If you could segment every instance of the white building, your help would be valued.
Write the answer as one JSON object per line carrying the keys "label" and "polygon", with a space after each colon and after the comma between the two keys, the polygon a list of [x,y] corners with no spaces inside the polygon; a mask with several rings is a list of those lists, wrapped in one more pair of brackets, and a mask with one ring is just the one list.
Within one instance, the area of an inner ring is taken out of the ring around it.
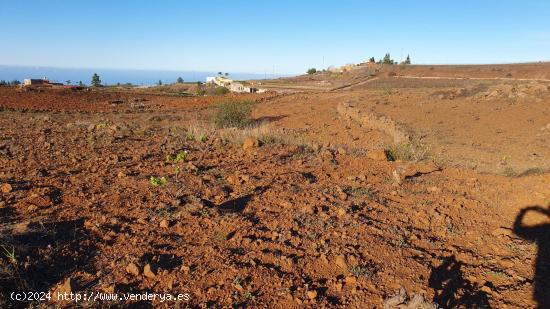
{"label": "white building", "polygon": [[232,83],[234,81],[232,80],[222,76],[217,76],[215,77],[207,77],[206,80],[207,83],[211,83],[215,84],[219,86],[226,87]]}
{"label": "white building", "polygon": [[216,84],[217,85],[223,87],[227,87],[230,91],[240,93],[255,93],[260,91],[258,90],[263,90],[260,92],[265,92],[265,90],[252,87],[248,87],[243,84],[244,83],[237,82],[222,76],[218,76],[216,77],[207,77],[206,79],[206,83]]}

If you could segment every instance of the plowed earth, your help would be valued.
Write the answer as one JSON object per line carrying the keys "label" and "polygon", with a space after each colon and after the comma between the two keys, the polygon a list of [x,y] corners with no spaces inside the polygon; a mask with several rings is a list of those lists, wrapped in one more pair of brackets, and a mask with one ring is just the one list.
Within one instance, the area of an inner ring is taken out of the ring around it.
{"label": "plowed earth", "polygon": [[[369,159],[366,155],[392,141],[385,133],[338,114],[337,105],[345,101],[364,111],[384,113],[413,128],[422,121],[405,117],[415,110],[432,108],[438,117],[455,109],[467,114],[466,100],[451,104],[443,97],[420,107],[407,103],[428,98],[434,91],[401,90],[387,95],[379,89],[362,89],[354,89],[333,93],[311,93],[281,96],[238,96],[256,101],[253,117],[271,120],[271,126],[308,139],[314,147],[274,144],[248,149],[210,135],[207,140],[190,139],[186,126],[192,121],[205,119],[216,101],[236,98],[190,98],[143,96],[136,100],[134,94],[111,92],[59,92],[19,93],[12,89],[0,89],[0,186],[0,228],[4,253],[0,260],[0,307],[26,307],[46,304],[10,301],[11,291],[55,291],[70,278],[71,292],[125,292],[188,293],[191,299],[176,304],[144,301],[72,303],[57,303],[64,307],[134,306],[139,307],[314,307],[381,308],[385,299],[401,287],[443,307],[527,308],[542,305],[549,294],[547,259],[549,255],[548,229],[550,190],[550,174],[543,172],[510,178],[494,173],[481,174],[451,157],[451,164],[396,162]],[[537,153],[548,154],[548,144],[538,144],[520,131],[510,127],[518,141],[537,148]],[[544,107],[534,105],[534,120],[525,124],[536,128],[545,121]],[[165,157],[188,151],[187,161],[166,163]],[[440,135],[427,132],[428,143],[440,148]],[[166,184],[154,187],[150,177],[165,177]],[[513,227],[523,208],[535,207]],[[508,120],[496,117],[485,121],[507,124]],[[514,114],[522,106],[502,106]],[[510,142],[496,140],[497,148]],[[542,168],[549,161],[537,161]],[[15,261],[7,253],[13,249]]]}

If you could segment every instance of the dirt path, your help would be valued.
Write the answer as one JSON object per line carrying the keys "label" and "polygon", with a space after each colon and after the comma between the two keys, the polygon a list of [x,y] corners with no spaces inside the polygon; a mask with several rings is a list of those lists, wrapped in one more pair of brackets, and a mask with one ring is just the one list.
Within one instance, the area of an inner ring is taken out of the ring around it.
{"label": "dirt path", "polygon": [[371,78],[369,77],[365,80],[363,80],[358,82],[352,83],[330,89],[329,91],[333,91],[349,89],[356,86],[360,86],[374,81],[378,79],[378,77]]}
{"label": "dirt path", "polygon": [[491,80],[514,81],[524,81],[545,82],[550,82],[550,79],[523,78],[491,77],[446,77],[440,76],[442,77],[432,76],[412,76],[398,75],[393,78],[414,79],[424,79],[443,80],[447,79],[452,80]]}

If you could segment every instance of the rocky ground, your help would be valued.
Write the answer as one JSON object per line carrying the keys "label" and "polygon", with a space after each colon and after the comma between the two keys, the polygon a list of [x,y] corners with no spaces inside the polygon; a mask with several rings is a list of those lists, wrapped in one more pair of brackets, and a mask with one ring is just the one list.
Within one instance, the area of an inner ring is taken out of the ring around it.
{"label": "rocky ground", "polygon": [[[338,104],[355,100],[358,109],[377,101],[397,102],[401,98],[417,99],[419,95],[400,90],[397,97],[378,89],[380,98],[371,99],[363,86],[338,92],[191,98],[111,92],[69,93],[20,93],[8,88],[0,91],[0,212],[2,255],[0,261],[0,307],[46,306],[46,302],[18,302],[10,300],[11,291],[54,291],[122,293],[126,292],[189,293],[189,300],[175,303],[127,301],[116,305],[126,307],[319,307],[374,308],[398,306],[409,298],[424,301],[424,306],[463,307],[527,308],[544,305],[550,276],[546,262],[550,252],[547,236],[550,199],[550,174],[543,171],[513,177],[492,173],[483,174],[463,166],[427,159],[417,162],[388,160],[383,148],[395,137],[382,129],[369,127],[338,112]],[[244,98],[257,101],[252,116],[275,137],[253,136],[236,141],[218,131],[198,129],[211,112],[213,103]],[[64,307],[108,307],[114,303],[60,303]],[[422,99],[433,95],[434,89],[424,92]],[[411,111],[395,103],[395,110]],[[533,121],[536,127],[544,116]]]}

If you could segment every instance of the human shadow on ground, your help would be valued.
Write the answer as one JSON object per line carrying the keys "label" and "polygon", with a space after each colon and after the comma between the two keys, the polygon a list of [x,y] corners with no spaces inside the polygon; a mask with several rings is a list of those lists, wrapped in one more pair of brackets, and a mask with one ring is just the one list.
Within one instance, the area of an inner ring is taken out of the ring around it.
{"label": "human shadow on ground", "polygon": [[454,255],[445,259],[442,265],[433,268],[429,280],[429,286],[434,289],[435,293],[433,301],[443,308],[455,308],[459,307],[472,308],[490,308],[487,294],[479,289],[477,286],[464,278],[461,268],[464,263],[458,262]]}
{"label": "human shadow on ground", "polygon": [[19,308],[33,305],[27,302],[19,302],[10,300],[11,292],[31,291],[48,292],[57,284],[70,277],[76,271],[84,271],[95,274],[95,268],[90,262],[96,252],[95,241],[90,232],[85,228],[83,219],[43,223],[36,222],[20,225],[17,231],[13,231],[2,235],[0,239],[2,253],[0,257],[0,308]]}
{"label": "human shadow on ground", "polygon": [[525,216],[529,213],[537,213],[547,217],[550,219],[550,203],[546,209],[540,206],[530,206],[523,209],[519,212],[515,220],[513,228],[514,233],[526,240],[536,242],[538,249],[535,266],[535,274],[533,280],[534,289],[533,298],[538,304],[538,308],[550,308],[550,222],[536,225],[528,226],[523,223]]}

